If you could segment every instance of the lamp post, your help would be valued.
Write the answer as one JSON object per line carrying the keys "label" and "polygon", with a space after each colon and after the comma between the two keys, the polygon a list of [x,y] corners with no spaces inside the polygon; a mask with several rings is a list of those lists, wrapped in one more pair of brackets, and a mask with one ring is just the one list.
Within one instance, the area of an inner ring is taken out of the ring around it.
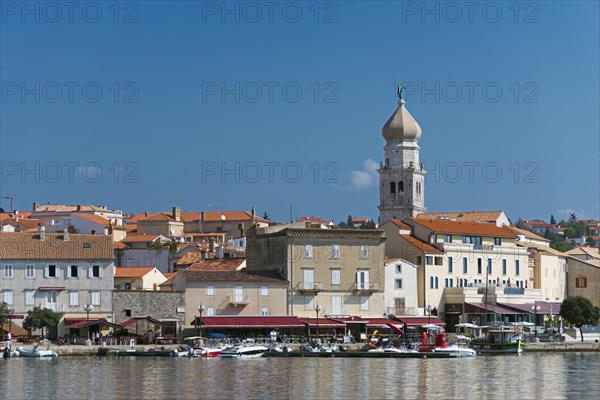
{"label": "lamp post", "polygon": [[322,310],[319,304],[315,308],[316,314],[316,318],[317,318],[316,322],[317,322],[316,332],[317,340],[319,339],[319,312]]}
{"label": "lamp post", "polygon": [[198,308],[199,316],[196,321],[198,336],[202,337],[202,321],[201,319],[202,313],[205,309],[206,308],[202,305],[199,305]]}
{"label": "lamp post", "polygon": [[428,325],[432,324],[431,323],[430,321],[431,319],[431,315],[432,307],[429,305],[426,306],[426,310],[428,313]]}
{"label": "lamp post", "polygon": [[531,311],[535,313],[534,322],[535,333],[534,334],[535,338],[537,338],[537,315],[538,311],[542,308],[538,305],[535,305],[535,304],[531,306]]}
{"label": "lamp post", "polygon": [[87,314],[86,320],[89,321],[89,314],[93,309],[93,305],[89,304],[86,304],[84,307],[85,312],[86,310],[86,316]]}

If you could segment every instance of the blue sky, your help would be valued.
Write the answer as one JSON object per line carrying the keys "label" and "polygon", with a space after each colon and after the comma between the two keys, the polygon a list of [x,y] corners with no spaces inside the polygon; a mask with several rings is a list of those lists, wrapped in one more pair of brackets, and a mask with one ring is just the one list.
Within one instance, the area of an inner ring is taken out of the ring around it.
{"label": "blue sky", "polygon": [[32,202],[103,204],[129,212],[163,210],[179,204],[184,210],[255,209],[280,221],[288,221],[291,203],[294,218],[310,214],[343,221],[348,214],[377,218],[378,195],[376,167],[384,155],[381,128],[396,106],[394,82],[405,84],[407,108],[422,127],[421,158],[428,171],[424,198],[429,211],[504,210],[511,219],[565,217],[572,211],[582,218],[598,218],[600,213],[599,70],[599,3],[593,2],[476,2],[471,11],[461,2],[273,2],[212,2],[190,1],[80,2],[72,11],[61,3],[0,1],[0,30],[0,196],[16,195],[18,209],[29,210]]}

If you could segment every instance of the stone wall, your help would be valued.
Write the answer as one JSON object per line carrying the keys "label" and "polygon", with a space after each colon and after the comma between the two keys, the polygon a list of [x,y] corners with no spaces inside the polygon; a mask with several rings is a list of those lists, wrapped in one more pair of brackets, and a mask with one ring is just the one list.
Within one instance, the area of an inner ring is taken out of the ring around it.
{"label": "stone wall", "polygon": [[[175,320],[184,317],[184,313],[177,314],[177,307],[185,307],[184,292],[150,291],[126,290],[115,290],[113,296],[113,323],[119,323],[136,316],[150,316],[158,320],[167,319]],[[130,310],[130,316],[126,316],[126,310]]]}

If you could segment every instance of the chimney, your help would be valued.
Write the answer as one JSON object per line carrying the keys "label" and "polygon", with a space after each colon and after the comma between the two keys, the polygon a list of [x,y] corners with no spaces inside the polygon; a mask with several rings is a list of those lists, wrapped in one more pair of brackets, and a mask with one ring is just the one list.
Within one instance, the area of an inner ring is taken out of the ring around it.
{"label": "chimney", "polygon": [[40,240],[43,241],[46,239],[45,232],[45,227],[41,225],[41,223],[38,224],[38,229]]}
{"label": "chimney", "polygon": [[35,201],[37,202],[33,202],[33,210],[31,211],[36,211],[39,207],[40,206],[39,202]]}
{"label": "chimney", "polygon": [[65,241],[69,241],[69,233],[67,228],[65,228],[63,232],[63,240]]}
{"label": "chimney", "polygon": [[148,213],[146,210],[144,213],[145,217],[149,216],[148,215]]}
{"label": "chimney", "polygon": [[76,207],[76,208],[78,212],[81,211],[81,205],[78,204]]}
{"label": "chimney", "polygon": [[252,218],[252,224],[255,224],[256,220],[256,212],[254,207],[253,206],[251,210]]}
{"label": "chimney", "polygon": [[223,259],[224,257],[224,247],[223,245],[219,245],[217,251],[217,258],[219,259]]}
{"label": "chimney", "polygon": [[199,223],[199,232],[203,233],[202,227],[205,217],[205,213],[203,210],[200,214]]}
{"label": "chimney", "polygon": [[180,221],[180,208],[178,207],[173,207],[172,210],[172,216],[175,220],[176,221]]}
{"label": "chimney", "polygon": [[96,234],[96,230],[91,230],[91,235],[95,235]]}

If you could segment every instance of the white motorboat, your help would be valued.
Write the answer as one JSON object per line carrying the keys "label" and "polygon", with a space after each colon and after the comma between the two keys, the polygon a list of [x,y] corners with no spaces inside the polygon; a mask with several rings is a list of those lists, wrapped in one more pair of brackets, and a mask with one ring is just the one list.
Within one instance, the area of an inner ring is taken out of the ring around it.
{"label": "white motorboat", "polygon": [[291,352],[292,350],[290,347],[286,346],[287,345],[272,343],[274,344],[269,345],[269,350],[272,352]]}
{"label": "white motorboat", "polygon": [[457,345],[449,345],[446,347],[436,347],[431,351],[441,353],[446,353],[450,354],[450,357],[474,357],[478,354],[476,351],[470,348],[465,347],[461,347]]}
{"label": "white motorboat", "polygon": [[255,358],[262,357],[265,352],[269,351],[268,347],[251,344],[249,345],[236,346],[228,348],[222,350],[220,354],[222,358]]}
{"label": "white motorboat", "polygon": [[189,353],[189,355],[193,357],[210,358],[218,357],[221,353],[223,349],[221,348],[197,347],[199,348],[190,348]]}
{"label": "white motorboat", "polygon": [[50,342],[46,340],[47,344],[46,349],[40,349],[41,342],[37,344],[31,348],[21,347],[17,347],[17,351],[20,357],[30,357],[34,358],[49,357],[58,357],[57,353],[51,350],[50,349]]}

